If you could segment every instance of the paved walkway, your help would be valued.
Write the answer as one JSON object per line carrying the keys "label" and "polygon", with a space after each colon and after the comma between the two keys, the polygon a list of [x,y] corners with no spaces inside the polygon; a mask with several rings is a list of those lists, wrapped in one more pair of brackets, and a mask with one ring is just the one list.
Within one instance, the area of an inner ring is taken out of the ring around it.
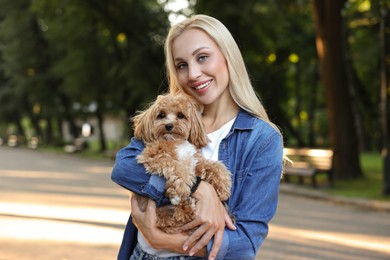
{"label": "paved walkway", "polygon": [[[40,259],[44,260],[71,259],[115,259],[129,211],[128,193],[109,180],[113,161],[82,159],[73,155],[54,154],[45,152],[0,146],[0,259]],[[387,205],[383,204],[380,211],[377,207],[367,206],[338,201],[327,198],[310,189],[282,184],[278,213],[270,225],[270,233],[257,258],[274,260],[295,259],[339,259],[343,260],[362,259],[390,259],[390,212],[386,210]]]}

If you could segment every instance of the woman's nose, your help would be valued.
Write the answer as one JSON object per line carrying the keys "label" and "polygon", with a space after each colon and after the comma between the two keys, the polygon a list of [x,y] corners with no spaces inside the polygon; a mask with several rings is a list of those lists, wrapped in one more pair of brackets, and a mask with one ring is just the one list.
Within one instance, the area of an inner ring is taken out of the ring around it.
{"label": "woman's nose", "polygon": [[201,70],[199,66],[195,65],[190,65],[188,69],[189,77],[190,80],[195,80],[200,77],[201,73]]}

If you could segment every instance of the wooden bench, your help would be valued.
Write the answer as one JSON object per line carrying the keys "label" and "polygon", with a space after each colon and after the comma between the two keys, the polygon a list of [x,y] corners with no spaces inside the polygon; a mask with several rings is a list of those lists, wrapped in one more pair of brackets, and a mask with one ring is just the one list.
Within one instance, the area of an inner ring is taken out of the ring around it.
{"label": "wooden bench", "polygon": [[332,164],[333,156],[333,151],[326,149],[320,149],[298,148],[284,148],[284,154],[292,161],[292,165],[286,165],[284,168],[284,179],[286,182],[290,182],[289,176],[298,176],[299,183],[303,185],[303,177],[311,177],[312,187],[318,187],[316,177],[319,174],[326,174],[328,178],[329,184],[331,186],[333,186]]}
{"label": "wooden bench", "polygon": [[87,144],[83,138],[75,138],[72,144],[68,144],[64,146],[64,151],[67,153],[74,153],[82,151],[85,149]]}

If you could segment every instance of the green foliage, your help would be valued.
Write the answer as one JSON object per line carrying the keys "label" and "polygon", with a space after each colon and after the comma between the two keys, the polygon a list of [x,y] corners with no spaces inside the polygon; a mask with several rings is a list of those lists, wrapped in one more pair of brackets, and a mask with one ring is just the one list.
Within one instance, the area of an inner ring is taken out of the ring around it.
{"label": "green foliage", "polygon": [[[380,14],[380,1],[356,0],[349,0],[344,11],[345,26],[348,28],[348,44],[350,51],[352,65],[355,73],[354,77],[355,83],[356,98],[358,99],[358,109],[361,116],[363,127],[364,140],[362,146],[367,150],[371,150],[376,148],[376,143],[370,143],[369,140],[377,140],[380,135],[379,128],[379,110],[376,104],[379,104],[380,82],[380,36],[379,32]],[[378,120],[371,120],[374,118],[378,118]],[[390,2],[388,6],[390,9]]]}
{"label": "green foliage", "polygon": [[322,140],[327,139],[326,131],[327,127],[324,115],[324,103],[322,91],[319,84],[318,67],[315,48],[315,33],[312,20],[311,7],[309,1],[235,1],[228,4],[224,1],[198,1],[195,7],[196,12],[210,14],[220,19],[233,34],[240,46],[255,88],[260,95],[272,120],[284,130],[285,137],[289,145],[314,146],[315,144],[326,145]]}
{"label": "green foliage", "polygon": [[[92,113],[113,113],[128,117],[144,104],[166,89],[163,44],[169,25],[169,12],[164,8],[171,0],[84,0],[0,0],[0,122],[18,124],[24,117],[28,117],[37,135],[40,131],[39,122],[45,121],[45,130],[50,131],[51,125],[57,126],[63,121],[70,122],[76,118],[83,118]],[[240,46],[255,88],[262,98],[272,120],[283,129],[287,146],[328,146],[329,142],[324,91],[321,84],[315,46],[315,31],[313,22],[311,0],[253,1],[191,0],[189,8],[181,13],[189,15],[191,11],[209,14],[221,20],[230,30]],[[362,119],[364,147],[375,151],[379,142],[379,115],[377,107],[379,95],[379,42],[378,37],[379,1],[361,0],[349,0],[343,12],[348,39],[348,48],[355,79],[357,107]],[[60,127],[51,127],[60,135]]]}
{"label": "green foliage", "polygon": [[[358,178],[343,180],[337,180],[334,187],[330,188],[327,186],[329,185],[327,177],[324,173],[317,176],[317,182],[322,192],[345,197],[368,199],[386,200],[390,202],[390,197],[383,196],[382,192],[383,188],[383,165],[380,153],[361,153],[360,159],[364,176]],[[310,178],[304,178],[303,181],[306,188],[311,186]],[[298,183],[298,179],[295,175],[290,177],[292,183]]]}
{"label": "green foliage", "polygon": [[[319,69],[315,46],[315,31],[313,19],[311,1],[305,0],[285,1],[274,1],[270,0],[260,1],[247,0],[241,1],[215,1],[197,0],[194,8],[196,13],[205,13],[217,17],[226,25],[238,42],[240,46],[254,85],[271,117],[282,129],[288,146],[306,146],[329,147],[328,128],[324,90],[320,80]],[[379,118],[377,105],[379,96],[379,37],[378,32],[379,10],[379,1],[361,0],[349,0],[344,9],[345,26],[348,37],[347,55],[351,56],[352,71],[355,75],[353,83],[359,115],[362,119],[362,126],[360,140],[364,149],[376,149],[379,136]]]}
{"label": "green foliage", "polygon": [[164,63],[162,47],[162,42],[156,41],[165,35],[168,24],[164,11],[157,6],[149,7],[152,1],[99,1],[57,1],[35,0],[33,8],[41,17],[41,28],[45,30],[45,34],[56,54],[56,61],[51,70],[55,76],[61,79],[61,91],[85,107],[100,100],[105,100],[99,103],[103,110],[128,108],[136,106],[139,102],[156,94],[161,82],[160,71]]}
{"label": "green foliage", "polygon": [[383,176],[382,171],[383,165],[381,161],[381,157],[379,153],[363,153],[361,156],[362,168],[365,173],[363,177],[351,180],[338,181],[335,188],[328,191],[332,194],[344,196],[349,197],[354,197],[372,199],[385,200],[389,200],[390,198],[383,197],[382,191],[383,189]]}
{"label": "green foliage", "polygon": [[[152,0],[144,1],[122,0],[109,1],[41,0],[0,0],[0,99],[1,103],[0,118],[3,122],[17,123],[24,116],[30,117],[37,134],[42,135],[39,120],[56,120],[58,124],[65,120],[71,123],[76,117],[83,118],[89,113],[119,112],[125,109],[127,114],[133,114],[140,104],[153,98],[163,87],[164,76],[162,70],[164,64],[163,39],[169,26],[168,15],[161,6]],[[45,130],[51,131],[51,127],[45,127]]]}

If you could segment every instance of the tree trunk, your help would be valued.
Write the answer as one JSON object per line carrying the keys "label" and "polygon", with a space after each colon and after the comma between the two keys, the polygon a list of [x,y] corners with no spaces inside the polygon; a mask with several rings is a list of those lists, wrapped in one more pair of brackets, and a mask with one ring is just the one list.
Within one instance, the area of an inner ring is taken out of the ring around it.
{"label": "tree trunk", "polygon": [[25,131],[23,127],[21,121],[22,123],[22,119],[19,113],[20,112],[16,113],[15,119],[16,119],[14,123],[15,123],[17,128],[16,131],[16,135],[21,136],[25,138],[26,136]]}
{"label": "tree trunk", "polygon": [[342,28],[342,19],[341,12],[346,0],[329,1],[325,0],[313,0],[312,3],[314,18],[317,30],[316,43],[322,81],[325,88],[325,95],[327,107],[327,114],[329,125],[330,140],[334,154],[333,162],[334,170],[334,175],[336,179],[347,179],[362,176],[359,160],[359,154],[358,145],[351,104],[348,84],[345,66],[345,57],[343,49]]}
{"label": "tree trunk", "polygon": [[310,147],[314,147],[316,146],[315,133],[314,126],[315,114],[315,110],[317,107],[317,91],[319,79],[318,81],[319,76],[317,71],[313,77],[313,81],[310,87],[310,96],[308,113],[309,131],[309,135],[308,133],[309,138],[308,143]]}
{"label": "tree trunk", "polygon": [[107,146],[105,138],[105,134],[103,124],[104,126],[104,119],[103,114],[100,107],[101,107],[100,102],[98,105],[98,109],[96,110],[96,114],[98,122],[99,134],[100,147],[100,151],[103,152],[107,150]]}
{"label": "tree trunk", "polygon": [[71,103],[70,98],[63,94],[59,94],[61,105],[65,108],[64,111],[64,119],[68,122],[69,126],[69,131],[73,138],[78,138],[80,134],[80,132],[76,125],[72,116],[70,112],[71,108]]}
{"label": "tree trunk", "polygon": [[386,33],[389,29],[388,24],[388,10],[386,6],[386,1],[381,1],[381,21],[380,25],[381,51],[381,100],[380,105],[381,115],[382,137],[382,146],[381,151],[383,162],[383,175],[384,179],[383,194],[390,195],[390,155],[389,151],[390,147],[390,143],[388,133],[388,125],[389,121],[388,114],[389,109],[388,98],[388,92],[387,85],[388,87],[387,65],[386,58],[388,54],[388,50],[386,44],[387,40]]}
{"label": "tree trunk", "polygon": [[52,119],[49,117],[46,118],[47,122],[47,128],[45,130],[45,136],[46,144],[53,144],[53,134]]}
{"label": "tree trunk", "polygon": [[347,40],[349,35],[347,21],[344,20],[342,28],[343,42],[343,47],[345,55],[345,64],[347,75],[347,80],[349,87],[350,95],[350,99],[354,121],[356,132],[358,143],[360,153],[364,150],[365,142],[364,129],[362,121],[362,114],[359,110],[356,89],[357,81],[355,69],[353,65],[350,48]]}

